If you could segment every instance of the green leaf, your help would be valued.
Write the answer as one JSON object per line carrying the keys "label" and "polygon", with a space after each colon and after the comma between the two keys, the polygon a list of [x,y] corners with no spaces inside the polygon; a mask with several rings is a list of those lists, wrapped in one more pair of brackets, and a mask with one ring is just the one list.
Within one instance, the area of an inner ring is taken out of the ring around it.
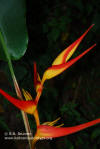
{"label": "green leaf", "polygon": [[[23,0],[0,0],[0,30],[2,37],[4,40],[6,46],[11,57],[11,59],[16,60],[21,58],[24,54],[26,50],[28,41],[28,38],[26,26],[26,20],[25,15],[26,11],[25,2],[27,1]],[[2,44],[1,40],[0,42],[0,59],[5,60],[6,60],[5,55],[3,51]]]}

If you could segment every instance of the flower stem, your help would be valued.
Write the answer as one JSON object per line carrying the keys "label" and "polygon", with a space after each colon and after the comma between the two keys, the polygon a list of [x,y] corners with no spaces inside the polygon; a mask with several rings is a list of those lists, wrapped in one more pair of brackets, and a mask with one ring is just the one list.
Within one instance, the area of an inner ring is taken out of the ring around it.
{"label": "flower stem", "polygon": [[[15,76],[12,64],[10,56],[8,52],[8,50],[6,46],[5,41],[3,37],[3,35],[0,30],[0,40],[5,54],[8,64],[9,69],[11,74],[11,76],[13,80],[14,85],[17,96],[21,99],[22,99],[22,95],[19,87]],[[21,112],[23,119],[25,127],[27,134],[30,134],[31,134],[31,136],[32,138],[32,135],[30,127],[27,115],[24,111],[21,111]],[[30,149],[32,148],[31,139],[29,138],[30,136],[28,135],[28,140]]]}

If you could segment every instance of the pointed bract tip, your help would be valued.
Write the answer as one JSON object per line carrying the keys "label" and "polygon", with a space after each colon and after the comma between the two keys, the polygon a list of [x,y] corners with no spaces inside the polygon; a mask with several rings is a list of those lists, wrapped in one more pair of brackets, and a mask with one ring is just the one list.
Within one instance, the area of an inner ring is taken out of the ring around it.
{"label": "pointed bract tip", "polygon": [[92,24],[88,29],[89,30],[96,24]]}
{"label": "pointed bract tip", "polygon": [[95,24],[90,25],[93,27]]}
{"label": "pointed bract tip", "polygon": [[36,61],[33,61],[33,64],[36,65]]}

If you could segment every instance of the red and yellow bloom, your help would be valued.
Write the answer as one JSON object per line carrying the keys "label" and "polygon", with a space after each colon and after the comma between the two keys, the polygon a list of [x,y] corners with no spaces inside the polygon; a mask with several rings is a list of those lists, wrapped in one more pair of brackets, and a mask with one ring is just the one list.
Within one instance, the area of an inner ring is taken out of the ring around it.
{"label": "red and yellow bloom", "polygon": [[[34,115],[37,126],[37,130],[33,141],[33,147],[38,139],[44,138],[45,139],[50,138],[54,138],[63,136],[67,135],[80,131],[84,129],[92,126],[96,124],[100,123],[100,119],[98,119],[82,124],[76,126],[68,127],[59,127],[63,125],[56,126],[52,126],[58,121],[58,119],[52,122],[47,122],[41,125],[40,124],[38,112],[37,107],[37,105],[43,90],[43,86],[44,82],[48,79],[50,79],[58,75],[64,71],[81,58],[93,48],[97,45],[95,44],[93,45],[78,56],[69,61],[68,61],[79,45],[88,32],[92,27],[94,25],[92,25],[85,31],[86,32],[73,43],[69,46],[57,56],[57,58],[53,61],[52,66],[47,69],[44,73],[42,79],[40,79],[39,72],[38,74],[36,64],[34,61],[34,86],[37,94],[35,99],[34,101],[32,97],[27,91],[23,90],[23,93],[25,97],[26,101],[14,98],[5,92],[1,89],[0,90],[0,94],[2,95],[9,101],[18,108],[29,114],[30,114]],[[17,87],[16,81],[15,80],[15,84],[17,92],[20,94],[20,92],[18,88]]]}
{"label": "red and yellow bloom", "polygon": [[[37,95],[36,96],[35,100],[32,99],[31,95],[27,92],[24,91],[23,93],[24,93],[26,99],[28,98],[28,101],[24,101],[22,100],[16,99],[12,97],[6,93],[1,89],[0,90],[0,94],[1,94],[13,104],[18,108],[30,114],[33,114],[36,108],[40,97],[42,93],[43,87],[43,83],[44,85],[45,80],[50,79],[58,75],[68,68],[78,60],[81,58],[87,53],[94,47],[97,45],[95,44],[93,45],[81,54],[75,58],[69,61],[68,61],[69,59],[75,51],[78,46],[82,40],[88,32],[92,27],[94,25],[91,25],[85,32],[85,33],[80,37],[73,43],[58,55],[56,59],[53,61],[52,66],[47,69],[44,73],[41,81],[38,71],[37,73],[36,63],[34,61],[34,86],[36,90]],[[31,99],[30,101],[29,99],[30,97]]]}

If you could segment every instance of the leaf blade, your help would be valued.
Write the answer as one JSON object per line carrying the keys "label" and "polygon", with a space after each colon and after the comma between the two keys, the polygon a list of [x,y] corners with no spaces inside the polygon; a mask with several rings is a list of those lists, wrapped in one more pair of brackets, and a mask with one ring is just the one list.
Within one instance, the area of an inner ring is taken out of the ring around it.
{"label": "leaf blade", "polygon": [[[7,1],[5,0],[1,0],[0,3],[0,30],[2,34],[6,45],[9,53],[11,57],[11,59],[16,60],[20,59],[25,53],[26,51],[28,40],[28,38],[26,26],[26,20],[25,15],[26,9],[25,4],[25,0],[11,0]],[[1,41],[0,44],[0,59],[6,60],[5,55],[2,48]]]}

